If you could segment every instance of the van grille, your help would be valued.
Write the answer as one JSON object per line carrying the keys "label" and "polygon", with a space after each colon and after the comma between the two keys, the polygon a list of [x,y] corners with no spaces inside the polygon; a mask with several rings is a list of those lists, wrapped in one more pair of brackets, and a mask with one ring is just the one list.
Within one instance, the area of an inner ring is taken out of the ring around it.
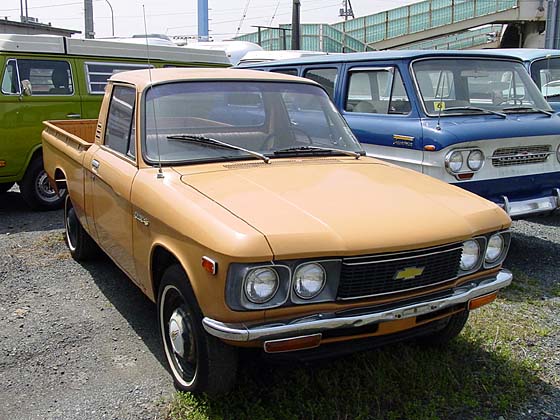
{"label": "van grille", "polygon": [[500,167],[518,165],[540,163],[546,162],[551,152],[551,145],[533,145],[531,146],[525,146],[511,147],[496,149],[491,158],[493,166]]}
{"label": "van grille", "polygon": [[351,299],[397,293],[415,289],[426,288],[453,280],[457,278],[462,251],[462,244],[452,244],[439,247],[420,250],[363,257],[343,258],[341,276],[338,291],[338,299]]}

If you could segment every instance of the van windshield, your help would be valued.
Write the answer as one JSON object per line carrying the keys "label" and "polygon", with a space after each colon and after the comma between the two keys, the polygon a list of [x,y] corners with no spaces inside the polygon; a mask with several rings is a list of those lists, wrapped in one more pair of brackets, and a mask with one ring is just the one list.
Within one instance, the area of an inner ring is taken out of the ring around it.
{"label": "van windshield", "polygon": [[429,59],[415,62],[413,66],[413,71],[421,96],[424,108],[429,116],[464,115],[478,113],[498,112],[502,113],[533,112],[552,111],[532,81],[529,75],[521,63],[504,60],[474,59]]}
{"label": "van windshield", "polygon": [[551,102],[560,102],[560,58],[548,58],[536,61],[531,66],[531,73],[533,78],[536,82],[542,93],[547,100]]}
{"label": "van windshield", "polygon": [[312,85],[282,82],[257,82],[248,81],[179,82],[157,85],[149,89],[145,96],[144,158],[149,162],[173,163],[246,159],[260,155],[272,158],[293,155],[363,153],[362,149],[343,119],[322,89]]}

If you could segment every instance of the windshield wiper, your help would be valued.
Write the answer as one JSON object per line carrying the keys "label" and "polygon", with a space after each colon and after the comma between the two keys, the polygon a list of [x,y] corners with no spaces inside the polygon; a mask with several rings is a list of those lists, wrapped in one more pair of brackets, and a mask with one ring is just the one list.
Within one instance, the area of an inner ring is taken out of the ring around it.
{"label": "windshield wiper", "polygon": [[228,149],[241,151],[263,160],[265,163],[269,163],[270,159],[266,156],[262,154],[255,151],[250,150],[231,144],[220,141],[219,140],[204,136],[183,134],[176,135],[171,135],[167,136],[167,139],[183,141],[191,141],[199,143],[206,145],[211,145]]}
{"label": "windshield wiper", "polygon": [[530,106],[511,106],[513,107],[509,107],[503,108],[503,111],[524,111],[524,110],[543,113],[550,116],[554,115],[554,112],[534,107]]}
{"label": "windshield wiper", "polygon": [[503,118],[507,118],[506,114],[492,110],[487,109],[478,107],[470,106],[458,106],[456,107],[452,107],[444,109],[443,112],[452,111],[459,111],[463,110],[468,111],[474,111],[481,112],[485,114],[490,114],[497,115]]}
{"label": "windshield wiper", "polygon": [[291,147],[275,151],[274,155],[301,153],[299,152],[305,153],[322,152],[339,153],[345,155],[354,157],[358,160],[363,154],[363,153],[346,150],[331,148],[311,146],[300,146],[298,147]]}

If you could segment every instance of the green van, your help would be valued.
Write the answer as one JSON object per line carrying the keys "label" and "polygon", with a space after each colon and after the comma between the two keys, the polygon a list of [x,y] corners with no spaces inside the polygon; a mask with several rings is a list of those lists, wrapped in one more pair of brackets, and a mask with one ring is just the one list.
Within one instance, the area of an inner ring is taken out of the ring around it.
{"label": "green van", "polygon": [[41,143],[42,121],[65,119],[96,119],[108,78],[116,72],[153,67],[180,67],[192,66],[205,67],[230,66],[229,61],[224,52],[168,46],[157,46],[110,41],[75,39],[56,36],[32,35],[0,35],[0,64],[1,74],[0,115],[0,194],[5,193],[17,182],[25,202],[34,210],[47,210],[60,207],[63,201],[63,194],[57,194],[51,187],[43,169]]}

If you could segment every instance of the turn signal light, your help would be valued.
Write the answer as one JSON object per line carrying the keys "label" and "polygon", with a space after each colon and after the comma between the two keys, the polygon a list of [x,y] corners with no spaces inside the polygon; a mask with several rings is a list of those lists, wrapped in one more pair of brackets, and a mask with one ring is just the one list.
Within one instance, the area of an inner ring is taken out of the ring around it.
{"label": "turn signal light", "polygon": [[469,310],[473,310],[490,303],[494,301],[497,297],[497,293],[493,293],[491,294],[485,295],[471,300],[470,302],[469,300]]}
{"label": "turn signal light", "polygon": [[458,179],[464,180],[471,179],[473,177],[474,173],[470,172],[471,173],[460,173],[456,175]]}
{"label": "turn signal light", "polygon": [[208,272],[214,276],[217,272],[217,263],[211,259],[203,255],[202,260],[202,267]]}
{"label": "turn signal light", "polygon": [[6,161],[4,160],[0,160],[0,167],[5,167],[6,165]]}
{"label": "turn signal light", "polygon": [[264,344],[264,348],[265,352],[270,353],[276,353],[292,351],[315,348],[319,346],[323,335],[319,333],[311,335],[292,338],[275,340],[266,341]]}

